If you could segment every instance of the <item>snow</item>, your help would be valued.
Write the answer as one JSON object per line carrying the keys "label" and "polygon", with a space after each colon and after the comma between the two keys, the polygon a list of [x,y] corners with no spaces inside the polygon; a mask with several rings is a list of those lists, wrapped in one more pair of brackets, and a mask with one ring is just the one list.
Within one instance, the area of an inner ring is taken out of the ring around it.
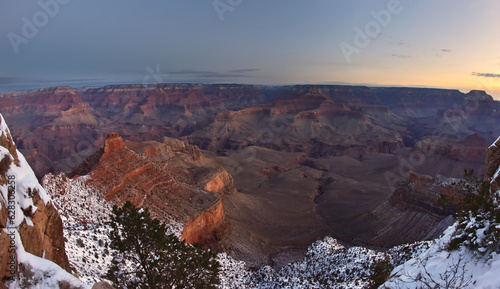
{"label": "snow", "polygon": [[[500,255],[490,248],[496,243],[495,235],[490,231],[492,227],[498,229],[500,225],[495,220],[492,211],[471,212],[467,218],[461,219],[447,229],[439,239],[427,250],[394,269],[392,273],[393,278],[384,284],[385,288],[427,288],[423,282],[428,281],[433,287],[437,285],[442,286],[437,288],[449,288],[444,286],[445,282],[451,280],[455,282],[451,288],[496,288],[500,288]],[[446,250],[452,239],[462,237],[467,233],[467,238],[464,243],[472,246],[475,250],[462,246],[453,251]],[[494,198],[494,203],[498,205],[499,193],[490,191]],[[492,179],[497,179],[500,170],[500,166]],[[461,278],[451,279],[454,275]],[[459,230],[461,225],[464,229]]]}
{"label": "snow", "polygon": [[393,263],[398,264],[428,247],[428,242],[422,242],[411,245],[399,246],[385,253],[360,247],[346,247],[333,238],[327,237],[322,240],[316,242],[310,246],[306,255],[303,259],[289,264],[280,269],[275,269],[269,266],[264,266],[257,270],[253,271],[248,268],[243,261],[236,260],[225,253],[218,254],[218,260],[221,265],[219,277],[221,281],[219,288],[223,289],[230,288],[336,288],[366,288],[369,284],[369,278],[372,272],[371,267],[375,262],[386,259]]}
{"label": "snow", "polygon": [[[39,183],[33,171],[22,154],[17,149],[16,151],[19,162],[19,166],[17,166],[13,163],[9,168],[6,175],[14,176],[15,186],[15,213],[14,226],[19,226],[24,219],[29,225],[32,221],[22,213],[22,209],[26,209],[32,207],[33,214],[38,209],[34,206],[32,197],[28,195],[28,190],[32,191],[37,190],[38,194],[46,205],[50,200],[50,198]],[[10,135],[10,131],[8,128],[2,115],[0,113],[0,134]],[[8,185],[4,185],[0,187],[4,203],[7,204],[8,196]],[[7,155],[13,160],[15,159],[6,148],[0,146],[0,159]],[[24,216],[21,219],[20,216]]]}
{"label": "snow", "polygon": [[[375,251],[360,247],[346,247],[331,237],[327,237],[310,245],[305,258],[278,269],[267,266],[254,270],[250,269],[243,261],[237,260],[225,253],[218,254],[217,258],[221,266],[219,275],[221,282],[219,288],[223,289],[230,288],[339,288],[343,286],[347,288],[362,288],[368,284],[368,278],[371,273],[370,266],[376,261],[384,258],[388,258],[397,265],[411,257],[412,253],[406,257],[402,252],[408,250],[417,252],[427,247],[426,243],[398,247],[386,253]],[[100,276],[107,272],[110,265],[114,251],[105,245],[110,243],[109,237],[110,229],[106,224],[111,213],[111,207],[109,203],[105,202],[102,193],[86,184],[88,177],[81,177],[74,179],[69,179],[62,174],[56,176],[49,174],[43,179],[43,185],[52,198],[55,206],[60,211],[64,227],[64,235],[67,240],[66,245],[66,251],[71,265],[84,283],[88,285],[104,279]],[[182,231],[181,224],[169,224],[170,232],[174,233],[179,236]]]}
{"label": "snow", "polygon": [[19,167],[12,165],[8,173],[15,176],[17,190],[19,197],[20,206],[24,209],[28,208],[31,205],[33,205],[32,198],[28,196],[26,192],[27,192],[29,188],[33,190],[35,189],[38,190],[40,198],[47,204],[50,200],[50,198],[43,187],[39,184],[35,174],[21,153],[17,151],[19,162]]}
{"label": "snow", "polygon": [[48,288],[60,288],[61,282],[66,282],[76,288],[92,288],[86,285],[74,276],[63,269],[56,264],[48,260],[36,256],[26,252],[23,247],[19,233],[16,230],[17,259],[19,263],[19,271],[20,275],[26,277],[19,280],[6,282],[7,287],[11,289],[18,288],[43,289]]}
{"label": "snow", "polygon": [[59,210],[63,224],[63,231],[66,242],[66,251],[71,267],[73,267],[82,281],[89,285],[102,280],[101,275],[107,272],[112,259],[111,255],[112,251],[107,248],[110,242],[109,238],[110,228],[106,223],[110,221],[111,205],[104,200],[103,194],[99,191],[85,184],[88,177],[81,177],[77,179],[69,179],[63,174],[57,175],[47,174],[41,182],[53,199],[54,206]]}
{"label": "snow", "polygon": [[464,266],[463,271],[460,266],[458,273],[462,273],[466,280],[470,280],[468,286],[463,288],[500,288],[500,279],[498,275],[500,271],[500,255],[493,253],[488,259],[480,258],[473,252],[463,247],[458,250],[449,252],[444,249],[455,229],[456,223],[445,231],[444,236],[439,239],[427,250],[416,258],[414,258],[394,269],[391,275],[396,276],[392,279],[383,285],[389,288],[420,288],[424,285],[418,280],[417,276],[429,276],[441,284],[445,283],[439,275],[444,273],[458,263],[459,259]]}
{"label": "snow", "polygon": [[493,144],[488,148],[497,147],[497,145],[495,144],[500,143],[500,138],[499,136],[495,142],[493,142]]}
{"label": "snow", "polygon": [[499,167],[491,179],[491,183],[492,183],[497,180],[497,179],[500,175],[500,167]]}
{"label": "snow", "polygon": [[3,119],[3,115],[0,114],[0,132],[8,132],[10,135],[10,130],[9,130],[4,118]]}

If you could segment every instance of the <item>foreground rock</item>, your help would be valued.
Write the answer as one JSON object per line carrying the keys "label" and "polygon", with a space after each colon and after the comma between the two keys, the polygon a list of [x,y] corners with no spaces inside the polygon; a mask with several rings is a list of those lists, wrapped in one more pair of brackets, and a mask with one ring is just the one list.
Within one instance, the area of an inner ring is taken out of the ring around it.
{"label": "foreground rock", "polygon": [[[2,194],[0,214],[0,226],[2,230],[0,236],[0,275],[3,280],[16,279],[20,276],[25,279],[22,274],[18,275],[21,270],[29,270],[33,276],[44,274],[44,270],[54,270],[53,275],[45,282],[58,282],[65,279],[58,278],[69,278],[71,284],[79,284],[79,281],[70,274],[71,270],[65,250],[62,221],[45,190],[40,186],[33,172],[24,158],[17,150],[3,118],[0,114],[0,161],[1,165],[0,172],[0,182]],[[17,286],[19,281],[7,282],[11,286]]]}

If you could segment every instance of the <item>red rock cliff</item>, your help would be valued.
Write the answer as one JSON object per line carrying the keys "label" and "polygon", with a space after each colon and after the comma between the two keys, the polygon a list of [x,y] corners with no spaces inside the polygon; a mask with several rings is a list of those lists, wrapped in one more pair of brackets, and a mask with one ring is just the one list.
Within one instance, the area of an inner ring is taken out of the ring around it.
{"label": "red rock cliff", "polygon": [[[117,133],[110,133],[105,141],[104,151],[97,165],[90,175],[89,184],[104,191],[106,200],[116,204],[120,204],[126,201],[131,201],[134,205],[149,208],[153,216],[165,222],[176,221],[186,226],[184,239],[190,243],[197,243],[213,247],[223,237],[229,226],[226,220],[221,200],[225,189],[228,184],[232,184],[232,179],[224,169],[216,169],[211,167],[195,166],[197,161],[204,162],[198,147],[186,146],[180,141],[167,140],[163,143],[154,142],[136,143],[123,140]],[[188,159],[192,162],[179,162],[179,159]],[[182,163],[183,167],[172,165]]]}

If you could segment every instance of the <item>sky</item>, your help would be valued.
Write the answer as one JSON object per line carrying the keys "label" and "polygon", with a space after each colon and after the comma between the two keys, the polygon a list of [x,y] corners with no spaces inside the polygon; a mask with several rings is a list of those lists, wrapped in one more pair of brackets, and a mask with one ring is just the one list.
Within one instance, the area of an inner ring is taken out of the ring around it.
{"label": "sky", "polygon": [[77,87],[127,83],[150,84],[161,82],[277,84],[344,84],[378,86],[406,86],[452,88],[467,92],[473,89],[483,89],[500,101],[500,39],[498,31],[500,24],[500,0],[271,0],[132,0],[0,0],[0,91],[68,85]]}

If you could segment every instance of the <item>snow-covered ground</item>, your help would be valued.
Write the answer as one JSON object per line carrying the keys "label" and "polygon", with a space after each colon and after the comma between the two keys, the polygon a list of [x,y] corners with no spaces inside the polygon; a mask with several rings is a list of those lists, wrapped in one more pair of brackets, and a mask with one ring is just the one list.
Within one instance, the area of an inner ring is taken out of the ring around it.
{"label": "snow-covered ground", "polygon": [[[448,228],[440,238],[428,249],[393,270],[392,274],[393,278],[383,285],[387,288],[469,288],[487,289],[500,288],[500,260],[498,235],[500,228],[500,224],[497,216],[500,203],[500,191],[489,191],[493,198],[493,209],[473,211],[465,217],[461,218],[453,225]],[[454,250],[449,250],[450,244],[454,239],[464,240],[461,246]],[[492,183],[499,178],[500,166],[489,182]]]}
{"label": "snow-covered ground", "polygon": [[[481,256],[472,251],[463,247],[455,251],[450,251],[446,250],[448,243],[456,228],[456,224],[447,229],[442,237],[439,239],[428,249],[419,254],[405,263],[395,268],[392,273],[393,278],[383,285],[387,288],[479,288],[487,289],[500,288],[500,255],[496,253],[486,256]],[[425,282],[431,285],[431,287],[426,287]],[[446,287],[445,284],[450,284],[450,287]]]}
{"label": "snow-covered ground", "polygon": [[373,264],[386,259],[391,265],[397,265],[419,254],[428,248],[432,242],[422,242],[396,247],[386,252],[381,252],[360,247],[345,247],[333,238],[327,237],[322,240],[316,242],[310,246],[304,259],[289,264],[280,269],[276,270],[268,266],[264,266],[258,270],[254,271],[249,270],[244,262],[236,260],[225,253],[220,253],[218,257],[221,267],[220,277],[221,283],[220,288],[320,288],[367,288],[370,284],[370,277],[373,272]]}
{"label": "snow-covered ground", "polygon": [[49,174],[44,177],[42,184],[53,200],[54,205],[58,210],[61,216],[63,222],[66,252],[71,266],[82,281],[89,285],[101,280],[101,275],[107,272],[107,268],[111,262],[111,257],[110,250],[106,248],[110,242],[109,237],[110,228],[107,224],[110,220],[109,216],[112,211],[112,207],[104,199],[102,193],[90,187],[85,184],[87,177],[81,177],[77,179],[68,179],[64,174],[56,175]]}

